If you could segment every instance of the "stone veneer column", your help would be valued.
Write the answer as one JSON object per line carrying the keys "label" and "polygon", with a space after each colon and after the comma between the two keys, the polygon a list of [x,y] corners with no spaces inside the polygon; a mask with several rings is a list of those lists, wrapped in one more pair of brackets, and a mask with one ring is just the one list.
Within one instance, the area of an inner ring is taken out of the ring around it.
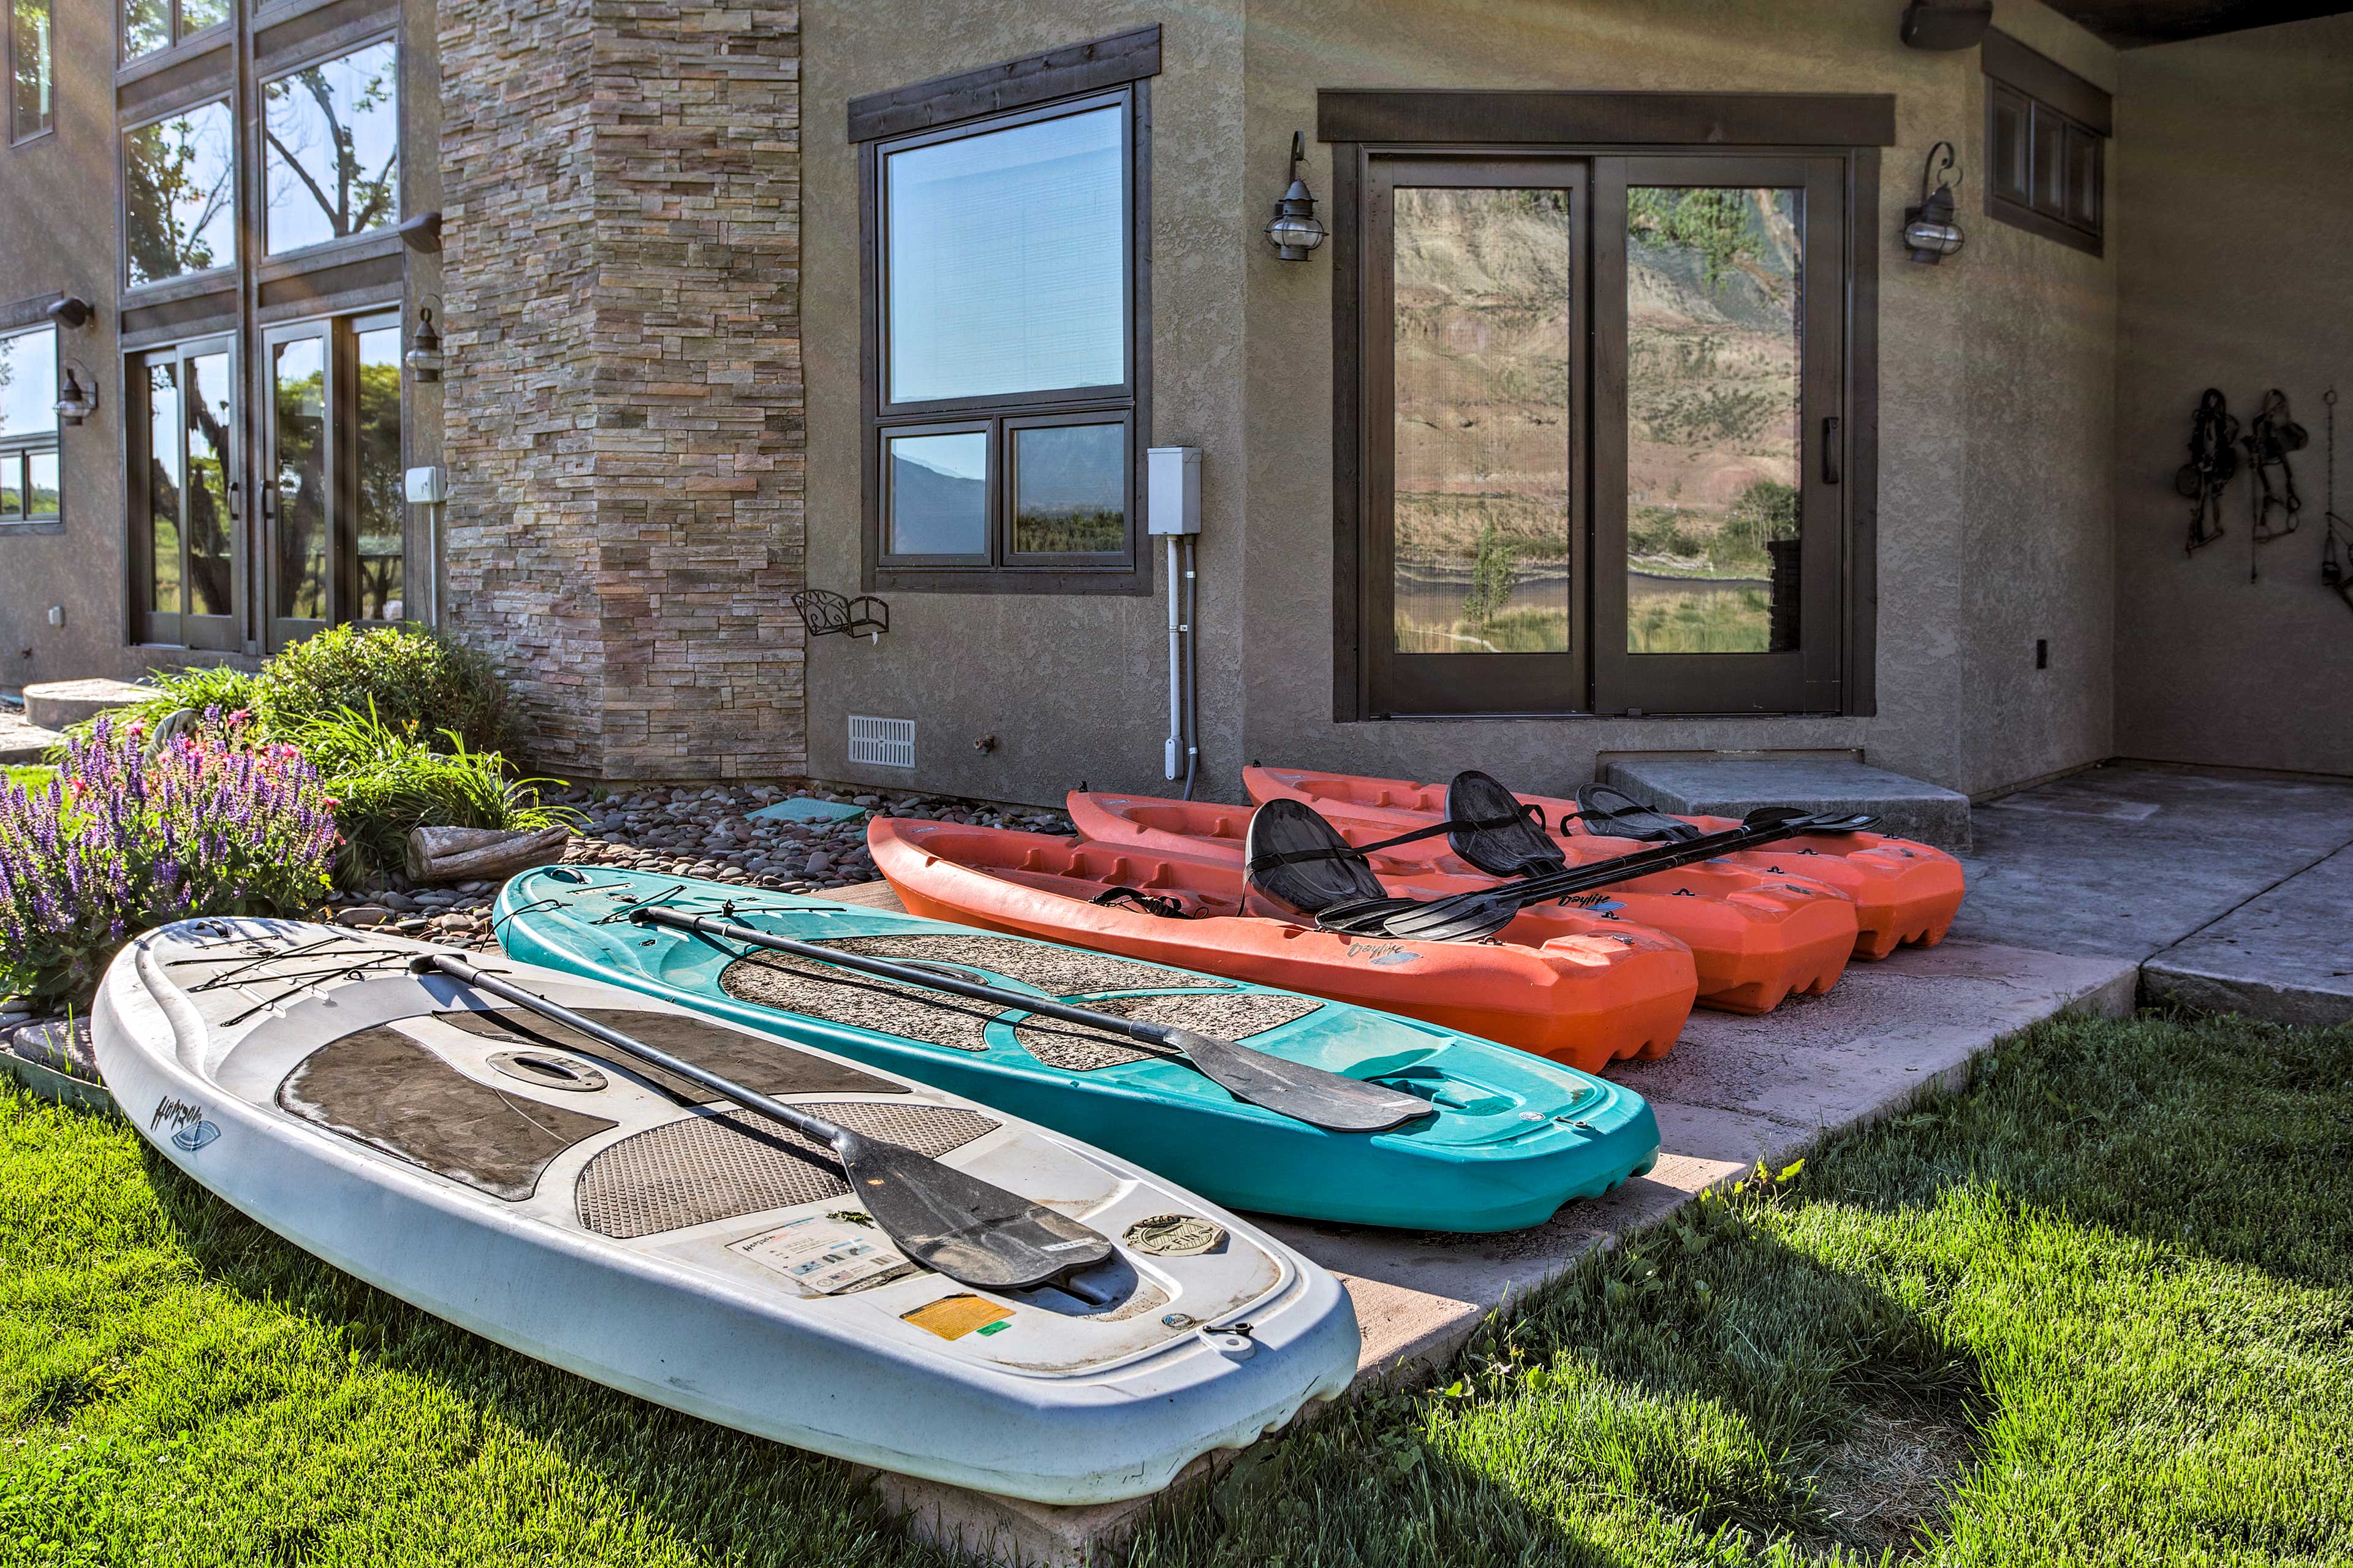
{"label": "stone veneer column", "polygon": [[493,656],[527,710],[533,763],[580,779],[774,777],[806,771],[803,633],[788,598],[803,583],[803,392],[799,317],[798,14],[791,6],[684,0],[443,0],[440,8],[448,369],[445,384],[447,630]]}

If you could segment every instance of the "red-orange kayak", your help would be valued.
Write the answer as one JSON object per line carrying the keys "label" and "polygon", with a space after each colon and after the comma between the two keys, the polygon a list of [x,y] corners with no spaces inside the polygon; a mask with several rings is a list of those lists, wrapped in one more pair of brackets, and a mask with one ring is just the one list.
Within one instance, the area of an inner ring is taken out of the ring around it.
{"label": "red-orange kayak", "polygon": [[[1749,1014],[1770,1010],[1792,993],[1821,993],[1836,983],[1857,942],[1854,907],[1845,896],[1807,879],[1761,875],[1747,868],[1703,863],[1645,876],[1596,892],[1523,910],[1512,930],[1530,941],[1542,932],[1587,928],[1595,917],[1651,927],[1685,943],[1694,954],[1700,1006]],[[1240,872],[1251,807],[1074,792],[1067,799],[1071,820],[1082,838],[1114,848],[1141,848],[1217,858]],[[1369,858],[1372,869],[1390,894],[1432,899],[1496,886],[1497,879],[1453,856],[1441,837],[1378,851]],[[1398,815],[1323,802],[1315,808],[1349,843],[1368,844],[1396,836]],[[1562,847],[1572,867],[1620,853],[1618,840],[1581,837]]]}
{"label": "red-orange kayak", "polygon": [[[1694,1001],[1697,981],[1690,950],[1674,939],[1639,926],[1591,917],[1512,928],[1499,942],[1407,942],[1357,938],[1314,930],[1247,896],[1239,862],[1097,846],[1052,836],[942,822],[877,818],[867,837],[877,867],[911,912],[1013,934],[1033,936],[1379,1008],[1501,1042],[1593,1072],[1615,1058],[1661,1057],[1678,1037]],[[1094,900],[1119,887],[1142,895],[1104,905]]]}
{"label": "red-orange kayak", "polygon": [[[1965,894],[1965,872],[1956,858],[1925,844],[1866,833],[1805,835],[1763,848],[1722,856],[1726,862],[1771,876],[1796,875],[1837,889],[1854,904],[1858,927],[1853,956],[1870,961],[1883,958],[1904,944],[1936,945],[1948,931]],[[1244,771],[1245,788],[1256,803],[1281,797],[1299,799],[1328,815],[1335,808],[1368,811],[1406,828],[1445,819],[1447,785],[1296,769],[1252,767]],[[1631,852],[1645,845],[1593,833],[1576,817],[1579,805],[1571,799],[1514,792],[1516,799],[1543,812],[1555,837],[1565,843],[1598,842],[1607,855]],[[1713,816],[1679,818],[1710,833],[1740,826],[1736,820]]]}

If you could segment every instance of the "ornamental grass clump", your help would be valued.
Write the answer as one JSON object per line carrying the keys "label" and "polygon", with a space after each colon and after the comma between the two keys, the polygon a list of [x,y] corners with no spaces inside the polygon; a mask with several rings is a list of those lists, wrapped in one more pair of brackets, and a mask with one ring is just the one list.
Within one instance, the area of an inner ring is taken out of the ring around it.
{"label": "ornamental grass clump", "polygon": [[0,785],[0,992],[26,993],[38,1006],[87,1008],[113,952],[138,932],[174,920],[211,915],[301,915],[323,899],[338,842],[333,805],[315,768],[292,746],[277,742],[242,743],[241,723],[212,710],[196,729],[148,754],[142,727],[100,721],[87,738],[72,741],[57,775],[39,790]]}

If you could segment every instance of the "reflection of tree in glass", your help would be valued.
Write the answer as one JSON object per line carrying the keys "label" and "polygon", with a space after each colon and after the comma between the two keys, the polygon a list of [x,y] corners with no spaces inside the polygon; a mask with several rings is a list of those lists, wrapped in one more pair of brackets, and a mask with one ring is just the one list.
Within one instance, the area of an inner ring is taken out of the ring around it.
{"label": "reflection of tree in glass", "polygon": [[226,152],[227,107],[214,104],[132,132],[126,140],[126,250],[132,284],[154,281],[225,264],[231,258],[216,252],[216,242],[228,238],[226,223],[232,200],[232,163]]}
{"label": "reflection of tree in glass", "polygon": [[323,459],[324,383],[321,341],[310,339],[279,349],[278,374],[274,377],[280,615],[290,619],[325,619],[326,525],[327,503]]}
{"label": "reflection of tree in glass", "polygon": [[227,355],[206,355],[190,360],[188,367],[188,481],[186,489],[190,610],[196,615],[227,615],[232,610],[227,456],[230,437],[227,423]]}
{"label": "reflection of tree in glass", "polygon": [[1472,566],[1472,585],[1464,602],[1462,617],[1475,627],[1485,627],[1510,600],[1517,579],[1517,540],[1505,535],[1491,521],[1478,537]]}
{"label": "reflection of tree in glass", "polygon": [[[265,137],[271,153],[268,199],[274,213],[296,187],[281,182],[289,173],[323,216],[330,237],[349,237],[378,226],[393,214],[396,198],[397,142],[392,137],[380,166],[371,174],[363,164],[356,130],[394,101],[397,57],[388,43],[269,82],[266,88]],[[289,239],[273,232],[270,249],[289,248]],[[289,225],[297,235],[306,226]]]}
{"label": "reflection of tree in glass", "polygon": [[1726,270],[1757,251],[1751,232],[1752,202],[1748,192],[1729,188],[1637,187],[1628,192],[1628,228],[1630,235],[1652,244],[1694,250],[1701,256],[1704,281],[1711,289],[1718,285]]}
{"label": "reflection of tree in glass", "polygon": [[394,619],[401,614],[404,588],[404,543],[402,530],[406,503],[401,459],[399,334],[396,329],[361,334],[358,400],[358,584],[354,617],[361,619]]}

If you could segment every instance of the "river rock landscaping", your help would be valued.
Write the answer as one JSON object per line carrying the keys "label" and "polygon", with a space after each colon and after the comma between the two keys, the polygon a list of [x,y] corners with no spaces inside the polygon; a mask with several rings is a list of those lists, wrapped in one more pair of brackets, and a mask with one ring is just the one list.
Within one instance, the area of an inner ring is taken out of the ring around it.
{"label": "river rock landscaping", "polygon": [[[607,866],[734,883],[773,891],[810,893],[871,881],[877,874],[864,845],[868,820],[874,815],[955,821],[1050,833],[1070,833],[1071,826],[1062,813],[931,795],[794,790],[762,784],[732,787],[649,786],[628,790],[565,789],[549,791],[545,802],[581,813],[580,833],[565,851],[566,864]],[[494,946],[491,912],[499,885],[489,881],[462,882],[448,888],[419,888],[397,872],[378,883],[339,895],[332,902],[336,919],[353,924],[373,924],[461,946]],[[797,795],[864,807],[860,815],[835,822],[800,823],[753,817],[750,814]]]}

